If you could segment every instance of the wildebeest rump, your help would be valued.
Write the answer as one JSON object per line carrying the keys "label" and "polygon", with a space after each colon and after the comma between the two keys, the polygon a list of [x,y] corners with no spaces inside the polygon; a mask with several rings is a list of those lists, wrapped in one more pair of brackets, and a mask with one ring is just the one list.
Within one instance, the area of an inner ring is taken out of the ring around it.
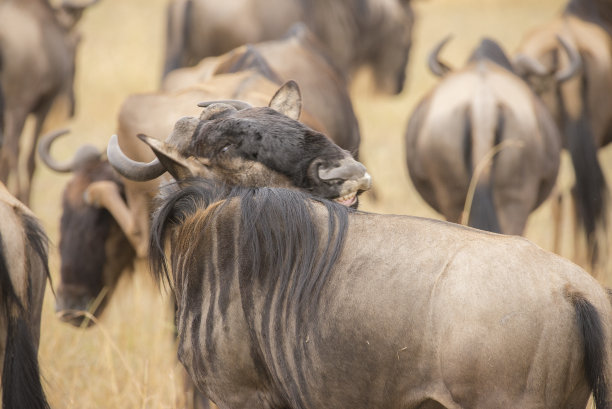
{"label": "wildebeest rump", "polygon": [[2,408],[7,409],[49,409],[41,383],[37,354],[40,335],[40,324],[46,281],[49,276],[47,249],[47,238],[41,226],[30,210],[8,193],[4,185],[0,183],[0,358],[3,363],[2,370]]}
{"label": "wildebeest rump", "polygon": [[[0,4],[0,96],[3,118],[0,122],[0,180],[12,190],[18,198],[27,205],[30,197],[30,186],[35,167],[35,147],[45,119],[51,108],[54,101],[60,96],[65,96],[69,99],[71,115],[74,111],[74,97],[73,84],[75,69],[75,54],[80,35],[73,29],[84,8],[98,0],[89,1],[87,4],[77,5],[65,0],[60,8],[54,9],[47,0],[4,0]],[[26,174],[19,171],[20,155],[20,144],[26,144],[22,137],[25,121],[30,114],[34,115],[36,122],[32,138],[26,142],[32,144],[31,151],[26,154]]]}
{"label": "wildebeest rump", "polygon": [[[109,298],[121,273],[134,257],[134,249],[141,249],[144,258],[148,241],[148,223],[152,200],[161,182],[159,178],[146,182],[119,178],[108,169],[108,162],[100,159],[100,153],[93,148],[91,152],[85,152],[77,162],[91,163],[79,165],[72,182],[66,188],[63,221],[81,225],[98,238],[97,245],[89,244],[87,248],[94,247],[102,262],[93,267],[89,261],[95,255],[83,248],[84,240],[63,227],[60,244],[62,259],[62,279],[58,288],[58,309],[66,312],[64,319],[79,326],[83,319],[83,314],[71,314],[69,310],[86,311],[106,286],[105,300]],[[343,198],[352,204],[356,190],[338,190],[350,184],[351,171],[366,175],[363,167],[325,137],[269,110],[259,118],[242,121],[245,125],[232,131],[229,119],[212,123],[224,123],[217,133],[210,124],[196,148],[188,146],[192,133],[174,133],[184,136],[183,145],[192,150],[180,152],[188,157],[196,154],[201,168],[210,167],[224,183],[280,183],[284,186],[295,185],[330,198]],[[146,104],[139,106],[145,108],[138,116],[130,115],[120,116],[120,133],[126,138],[133,132],[142,132],[159,139],[166,138],[172,129],[165,131],[173,108],[176,116],[180,116],[180,112],[191,112],[198,99],[213,96],[211,89],[203,88],[190,100],[177,104],[178,99],[168,97],[162,105]],[[41,156],[48,165],[57,170],[77,168],[73,165],[54,163],[48,152],[49,142],[46,136],[41,143]],[[285,176],[271,176],[266,167],[289,174],[289,169],[303,169],[313,164],[310,173],[295,174],[292,180]],[[257,125],[262,117],[278,125],[269,128],[286,130],[276,134],[277,139],[267,139],[269,132]],[[150,161],[144,153],[134,154],[137,145],[122,144],[121,147],[129,157],[137,161]],[[292,162],[285,159],[280,163],[280,149],[289,143],[299,159]],[[323,173],[327,159],[338,166],[335,172]],[[297,109],[299,115],[299,100],[293,100],[287,108],[287,112]],[[248,148],[250,157],[243,160],[235,157]],[[134,101],[148,101],[146,96],[134,96]],[[335,179],[328,185],[323,181],[325,177]],[[95,313],[100,314],[105,304],[101,303]],[[285,100],[272,98],[272,105]],[[137,140],[143,149],[150,150],[148,146]],[[214,135],[214,139],[206,139],[204,135]],[[134,241],[134,231],[140,233]],[[157,101],[166,98],[156,96]],[[131,110],[139,105],[131,104]],[[135,223],[143,220],[142,226]],[[252,138],[247,147],[246,141]],[[83,202],[84,193],[87,200]]]}
{"label": "wildebeest rump", "polygon": [[[193,181],[165,197],[152,222],[150,261],[158,279],[169,282],[176,301],[180,359],[200,389],[222,408],[473,408],[585,408],[592,389],[598,408],[610,408],[612,310],[606,291],[586,272],[570,262],[540,248],[520,237],[498,235],[448,223],[408,216],[380,215],[358,212],[294,191],[270,188],[231,190],[216,187],[205,181]],[[165,244],[169,237],[170,273],[166,270]]]}
{"label": "wildebeest rump", "polygon": [[407,61],[411,43],[411,34],[414,18],[409,0],[317,0],[310,1],[294,0],[246,0],[221,3],[208,0],[179,0],[171,2],[168,11],[167,44],[164,71],[164,76],[173,69],[198,63],[202,58],[221,54],[241,45],[280,38],[294,22],[303,21],[325,46],[328,55],[345,75],[353,73],[358,68],[365,65],[372,67],[378,88],[386,93],[400,93],[403,88]]}
{"label": "wildebeest rump", "polygon": [[[592,262],[598,259],[598,231],[607,231],[606,212],[609,192],[597,155],[597,149],[612,142],[612,110],[608,101],[612,88],[612,38],[609,33],[610,21],[602,22],[603,14],[591,15],[589,11],[595,3],[605,2],[570,1],[563,16],[557,18],[533,30],[525,36],[514,58],[518,70],[540,96],[552,114],[563,136],[563,145],[570,153],[576,177],[573,193],[577,220],[583,225]],[[582,68],[576,77],[561,83],[551,80],[559,71],[565,69],[569,62],[559,48],[557,36],[562,38],[579,53],[582,63]]]}
{"label": "wildebeest rump", "polygon": [[[561,140],[553,120],[542,103],[521,78],[514,74],[512,66],[501,48],[492,40],[484,39],[475,50],[463,69],[447,73],[451,70],[437,59],[446,38],[430,54],[430,66],[433,72],[445,77],[419,104],[410,118],[405,135],[407,163],[411,179],[424,200],[449,221],[460,222],[465,216],[469,225],[481,229],[509,234],[522,234],[529,214],[547,198],[556,181],[560,158]],[[466,208],[466,200],[471,200],[471,207]],[[500,150],[490,157],[495,148]]]}

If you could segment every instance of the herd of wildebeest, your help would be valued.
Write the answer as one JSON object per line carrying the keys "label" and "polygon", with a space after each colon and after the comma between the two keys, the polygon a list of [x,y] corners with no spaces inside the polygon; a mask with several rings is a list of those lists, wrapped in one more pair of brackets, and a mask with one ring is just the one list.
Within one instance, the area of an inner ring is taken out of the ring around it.
{"label": "herd of wildebeest", "polygon": [[[68,130],[55,130],[39,138],[45,119],[58,96],[67,96],[74,112],[75,52],[81,37],[76,26],[85,9],[98,1],[53,5],[47,0],[0,0],[0,288],[3,409],[48,408],[37,362],[42,303],[49,272],[47,235],[28,206],[37,153],[49,169],[73,175],[64,189],[59,243],[60,279],[54,291],[59,318],[75,326],[89,326],[104,311],[120,276],[139,258],[147,259],[155,278],[172,289],[179,358],[195,387],[188,400],[193,407],[246,408],[585,408],[591,395],[598,409],[612,408],[612,299],[609,291],[582,268],[521,238],[529,214],[547,199],[554,200],[561,150],[569,151],[576,177],[571,200],[592,266],[604,256],[608,191],[596,151],[612,141],[612,0],[570,0],[558,16],[525,36],[515,55],[508,55],[495,40],[484,38],[462,68],[453,68],[439,56],[452,37],[440,38],[426,62],[441,81],[422,99],[410,117],[405,134],[406,165],[417,192],[449,222],[406,216],[374,214],[357,210],[358,196],[376,185],[359,159],[360,132],[348,89],[353,73],[362,66],[370,66],[378,90],[394,95],[403,91],[415,20],[410,0],[243,0],[169,0],[165,60],[160,90],[128,96],[121,107],[107,153],[83,144],[68,162],[54,158],[50,150]],[[25,120],[35,116],[31,152],[20,152]]]}

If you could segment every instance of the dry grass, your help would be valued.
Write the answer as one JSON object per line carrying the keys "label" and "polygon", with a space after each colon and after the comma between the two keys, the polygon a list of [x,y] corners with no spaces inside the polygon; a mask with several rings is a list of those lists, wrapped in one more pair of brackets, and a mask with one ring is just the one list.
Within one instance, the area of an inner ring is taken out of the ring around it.
{"label": "dry grass", "polygon": [[[139,265],[134,276],[123,281],[103,317],[95,328],[81,331],[59,322],[54,315],[52,294],[48,292],[44,309],[40,357],[48,395],[53,408],[174,408],[180,393],[181,370],[176,363],[168,304],[143,272],[145,265]],[[462,64],[473,46],[485,35],[498,39],[509,52],[513,51],[526,30],[556,15],[564,2],[557,0],[417,0],[418,24],[415,31],[415,44],[411,57],[408,88],[400,97],[372,96],[368,76],[360,74],[352,90],[363,136],[362,156],[372,175],[377,189],[378,201],[364,200],[364,209],[378,212],[408,214],[439,218],[421,199],[410,184],[403,157],[403,131],[414,105],[437,81],[426,71],[425,58],[432,45],[450,32],[456,36],[444,52],[445,58],[458,66]],[[115,127],[115,118],[122,100],[130,93],[154,90],[158,83],[162,59],[165,0],[104,0],[87,12],[82,21],[83,39],[78,60],[77,86],[78,114],[69,124],[73,132],[54,152],[57,156],[70,156],[81,142],[89,142],[104,148]],[[32,208],[41,218],[55,246],[58,242],[61,191],[68,177],[50,173],[41,167],[36,177]],[[546,248],[552,247],[550,206],[544,204],[530,219],[526,236]],[[600,152],[608,180],[612,181],[612,147]],[[572,173],[565,157],[559,184],[566,190],[571,183]],[[572,256],[572,237],[563,237],[562,254]],[[53,250],[51,266],[55,281],[59,281],[57,253]],[[610,276],[604,275],[601,280],[610,286]]]}

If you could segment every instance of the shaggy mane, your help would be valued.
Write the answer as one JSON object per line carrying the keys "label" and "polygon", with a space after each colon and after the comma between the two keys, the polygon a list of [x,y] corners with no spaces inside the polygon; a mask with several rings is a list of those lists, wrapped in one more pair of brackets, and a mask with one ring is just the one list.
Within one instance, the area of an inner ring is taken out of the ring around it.
{"label": "shaggy mane", "polygon": [[[165,253],[166,236],[175,228],[189,222],[189,217],[208,208],[211,204],[221,201],[206,217],[213,220],[223,213],[231,199],[237,199],[240,205],[239,220],[239,250],[241,287],[257,282],[270,289],[277,286],[283,297],[301,305],[305,302],[316,302],[328,275],[342,250],[348,224],[348,213],[353,211],[334,202],[312,196],[295,190],[276,188],[232,188],[218,185],[202,179],[194,179],[179,188],[174,185],[166,193],[153,217],[149,250],[151,269],[157,281],[172,286]],[[315,202],[324,205],[328,214],[326,226],[320,226],[315,215]]]}

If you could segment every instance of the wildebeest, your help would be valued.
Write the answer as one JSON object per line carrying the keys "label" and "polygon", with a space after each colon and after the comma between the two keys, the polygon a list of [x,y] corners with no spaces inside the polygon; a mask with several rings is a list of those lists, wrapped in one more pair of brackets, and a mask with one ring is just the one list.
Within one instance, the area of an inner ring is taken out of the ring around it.
{"label": "wildebeest", "polygon": [[[578,221],[584,226],[591,260],[597,261],[597,230],[606,230],[606,220],[608,188],[597,155],[597,149],[612,142],[612,109],[607,101],[612,90],[612,40],[609,29],[612,23],[610,9],[604,2],[582,1],[570,1],[563,15],[535,29],[525,36],[514,58],[517,70],[540,96],[552,114],[563,136],[563,145],[570,153],[576,177],[573,194],[576,204],[575,208]],[[582,68],[576,77],[561,83],[551,79],[560,71],[565,69],[570,63],[559,48],[558,35],[580,54]]]}
{"label": "wildebeest", "polygon": [[[93,145],[84,145],[79,148],[73,158],[65,162],[58,162],[50,154],[50,147],[55,140],[68,132],[67,130],[50,132],[42,138],[38,147],[41,159],[52,170],[62,173],[72,173],[72,177],[64,188],[60,226],[59,256],[61,260],[60,275],[61,279],[56,296],[56,310],[62,313],[61,318],[77,326],[81,325],[84,319],[83,311],[89,311],[96,317],[103,311],[119,277],[120,273],[133,267],[135,252],[116,219],[117,215],[98,205],[93,205],[84,194],[89,187],[105,188],[107,202],[125,201],[125,190],[122,180],[112,169],[105,156]],[[88,320],[89,325],[94,323]]]}
{"label": "wildebeest", "polygon": [[[503,236],[445,222],[407,216],[360,213],[301,192],[268,188],[231,190],[216,188],[206,181],[195,181],[165,195],[152,223],[150,261],[158,280],[170,283],[175,298],[180,359],[200,389],[222,408],[491,408],[585,408],[592,389],[598,408],[610,408],[612,310],[606,290],[581,268],[516,236]],[[165,243],[169,237],[170,273],[166,268]]]}
{"label": "wildebeest", "polygon": [[[169,73],[162,83],[162,90],[175,91],[209,79],[215,75],[243,70],[255,64],[259,67],[260,72],[279,86],[286,81],[295,80],[300,86],[305,111],[314,116],[322,125],[322,131],[341,147],[351,152],[357,158],[361,138],[358,124],[344,77],[327,58],[320,43],[306,26],[298,23],[293,25],[289,31],[282,39],[263,42],[239,47],[219,57],[207,58],[194,67],[177,69]],[[311,123],[311,127],[318,128]]]}
{"label": "wildebeest", "polygon": [[[446,38],[431,52],[429,62],[433,72],[445,77],[417,106],[408,124],[405,136],[407,165],[414,185],[426,202],[452,222],[460,222],[463,217],[469,217],[468,224],[481,229],[509,234],[522,234],[529,214],[547,198],[556,181],[560,158],[561,140],[553,120],[542,103],[523,80],[515,74],[511,64],[499,45],[490,39],[484,39],[472,54],[464,68],[453,72],[437,58]],[[466,206],[466,199],[473,199],[470,206]]]}
{"label": "wildebeest", "polygon": [[[69,100],[71,116],[74,111],[74,98],[73,83],[75,71],[75,54],[80,35],[74,30],[74,26],[79,19],[85,7],[97,2],[96,0],[80,5],[64,0],[60,8],[54,9],[47,0],[7,0],[0,2],[0,95],[2,111],[0,111],[2,129],[0,133],[0,180],[10,188],[23,203],[28,204],[30,195],[30,186],[35,167],[35,147],[44,122],[55,100],[60,96],[66,96]],[[22,135],[26,119],[31,113],[35,118],[36,122],[31,140],[23,140]],[[20,155],[20,145],[27,142],[32,144],[31,151],[23,158],[26,162],[26,174],[19,172]]]}
{"label": "wildebeest", "polygon": [[0,183],[0,330],[0,358],[3,362],[2,371],[2,407],[6,409],[49,409],[41,383],[37,356],[40,334],[40,324],[46,281],[49,277],[47,245],[47,237],[37,219],[29,209],[10,194],[4,185]]}
{"label": "wildebeest", "polygon": [[[201,135],[194,146],[188,146],[193,130],[173,133],[173,144],[179,136],[183,138],[179,152],[204,169],[210,168],[221,181],[233,184],[273,184],[287,186],[293,185],[327,198],[336,198],[351,206],[355,200],[354,194],[369,188],[369,176],[361,165],[323,135],[275,112],[279,111],[297,117],[301,108],[299,91],[295,83],[289,83],[280,89],[269,102],[276,109],[264,108],[239,111],[239,116],[255,111],[254,117],[242,120],[231,117],[208,121],[207,132]],[[67,310],[64,319],[79,326],[83,319],[82,314],[70,314],[71,310],[86,311],[106,286],[105,300],[109,298],[120,274],[136,254],[145,257],[147,253],[149,221],[153,197],[159,189],[162,167],[152,165],[152,171],[146,170],[134,181],[112,175],[105,160],[101,162],[94,149],[73,163],[82,162],[90,164],[76,166],[54,164],[49,154],[49,139],[41,141],[41,156],[46,163],[57,170],[76,168],[75,176],[65,191],[63,224],[71,220],[70,226],[78,225],[90,232],[92,240],[97,236],[97,245],[86,243],[81,234],[67,233],[71,226],[62,227],[60,246],[62,279],[58,288],[58,310]],[[142,148],[151,150],[131,133],[141,132],[160,140],[171,134],[172,126],[167,124],[174,115],[202,110],[196,106],[197,101],[215,96],[210,88],[203,87],[186,100],[166,95],[152,96],[148,95],[134,96],[129,104],[124,104],[120,117],[117,141],[127,156],[136,161],[151,161]],[[103,302],[94,313],[100,314],[104,306]],[[89,253],[88,249],[93,247],[99,256]],[[199,122],[193,118],[180,124]],[[133,170],[122,171],[133,178]],[[265,130],[264,121],[271,126]],[[98,263],[90,263],[94,256]]]}
{"label": "wildebeest", "polygon": [[377,86],[381,91],[394,94],[402,91],[404,83],[406,66],[411,44],[411,34],[414,18],[410,0],[315,0],[306,2],[299,0],[247,0],[223,3],[207,0],[175,0],[169,6],[168,17],[167,40],[164,75],[176,68],[195,64],[205,57],[219,55],[241,45],[280,38],[294,22],[303,21],[321,41],[330,57],[345,75],[364,65],[372,67]]}

